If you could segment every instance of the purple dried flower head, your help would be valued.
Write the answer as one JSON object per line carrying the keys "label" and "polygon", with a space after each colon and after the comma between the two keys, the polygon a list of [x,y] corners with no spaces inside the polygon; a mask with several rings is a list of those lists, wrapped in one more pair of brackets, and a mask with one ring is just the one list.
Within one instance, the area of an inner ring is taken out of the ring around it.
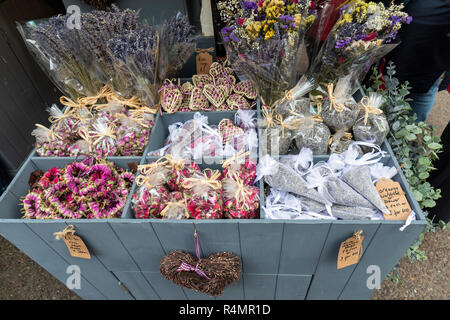
{"label": "purple dried flower head", "polygon": [[280,17],[281,20],[290,21],[294,21],[294,18],[288,15],[285,15]]}
{"label": "purple dried flower head", "polygon": [[346,39],[341,40],[337,40],[336,43],[335,48],[339,48],[337,49],[343,48],[349,44],[351,40],[351,38],[349,37],[344,38]]}
{"label": "purple dried flower head", "polygon": [[248,10],[257,10],[258,7],[256,2],[254,1],[244,1],[242,5],[243,7],[243,9]]}

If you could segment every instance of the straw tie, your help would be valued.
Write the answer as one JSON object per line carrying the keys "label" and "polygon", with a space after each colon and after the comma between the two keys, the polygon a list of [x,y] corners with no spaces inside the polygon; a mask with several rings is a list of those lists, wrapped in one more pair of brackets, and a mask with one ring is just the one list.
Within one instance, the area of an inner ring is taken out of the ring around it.
{"label": "straw tie", "polygon": [[273,117],[274,113],[274,112],[272,109],[269,113],[269,109],[270,109],[267,105],[263,105],[262,110],[262,112],[266,120],[267,126],[267,128],[270,128],[274,126],[275,125]]}
{"label": "straw tie", "polygon": [[165,207],[160,213],[161,216],[164,217],[166,216],[169,210],[178,208],[178,207],[183,209],[185,213],[185,217],[189,219],[189,215],[187,211],[185,199],[180,199],[182,200],[171,202],[167,202],[166,206]]}
{"label": "straw tie", "polygon": [[51,140],[56,140],[56,138],[61,139],[62,139],[58,134],[54,132],[54,128],[53,127],[51,128],[50,129],[40,124],[35,124],[36,127],[43,129],[47,131],[47,135],[49,136]]}
{"label": "straw tie", "polygon": [[68,225],[64,230],[57,232],[53,233],[53,236],[54,234],[56,240],[59,240],[63,238],[68,234],[72,234],[73,235],[75,234],[75,230],[73,225]]}
{"label": "straw tie", "polygon": [[232,157],[228,159],[223,161],[222,167],[225,168],[229,166],[233,163],[238,161],[240,159],[244,157],[246,157],[250,155],[250,151],[244,152],[244,150],[241,150]]}
{"label": "straw tie", "polygon": [[[220,176],[220,172],[216,169],[214,172],[210,169],[205,169],[202,176],[198,178],[188,178],[184,179],[183,183],[183,187],[187,189],[191,189],[198,185],[202,186],[206,186],[212,189],[217,190],[221,189],[221,183],[217,180]],[[207,176],[207,172],[213,172],[211,176],[209,177]]]}
{"label": "straw tie", "polygon": [[336,99],[333,94],[333,83],[329,83],[328,86],[328,97],[330,101],[330,109],[334,108],[337,112],[342,112],[345,108],[343,104],[341,103],[336,103]]}
{"label": "straw tie", "polygon": [[289,129],[291,130],[298,129],[298,124],[300,120],[301,119],[296,119],[291,122],[284,122],[283,118],[281,114],[277,114],[275,118],[277,123],[281,126],[282,130],[282,138],[286,137],[285,136],[284,131],[285,133],[285,129]]}
{"label": "straw tie", "polygon": [[360,108],[364,110],[365,113],[364,118],[364,125],[367,125],[367,122],[369,114],[373,114],[378,115],[382,114],[383,112],[381,109],[372,107],[370,105],[370,101],[369,97],[365,96],[360,101],[361,106]]}

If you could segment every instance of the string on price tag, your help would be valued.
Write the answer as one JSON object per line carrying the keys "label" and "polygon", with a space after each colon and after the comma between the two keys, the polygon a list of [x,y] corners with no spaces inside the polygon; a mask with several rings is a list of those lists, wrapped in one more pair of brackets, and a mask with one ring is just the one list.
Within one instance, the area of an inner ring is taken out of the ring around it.
{"label": "string on price tag", "polygon": [[75,230],[73,225],[68,225],[64,230],[54,233],[56,240],[63,239],[68,249],[71,256],[79,258],[87,259],[91,259],[90,253],[82,239],[79,236],[75,235]]}

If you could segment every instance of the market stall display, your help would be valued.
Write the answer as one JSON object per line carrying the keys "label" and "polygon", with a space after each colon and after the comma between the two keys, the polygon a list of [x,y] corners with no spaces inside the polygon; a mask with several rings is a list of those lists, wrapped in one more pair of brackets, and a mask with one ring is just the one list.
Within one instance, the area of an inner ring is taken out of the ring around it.
{"label": "market stall display", "polygon": [[[355,83],[364,72],[359,67],[335,76],[316,74],[323,83],[296,67],[299,60],[306,59],[309,44],[304,36],[318,15],[311,1],[240,1],[230,0],[218,5],[227,24],[222,33],[231,67],[213,63],[208,74],[192,76],[192,82],[179,83],[172,78],[193,51],[193,35],[185,17],[178,15],[159,26],[149,26],[137,21],[137,12],[115,8],[108,13],[94,12],[88,17],[94,26],[101,21],[106,22],[92,53],[82,45],[82,36],[94,27],[78,32],[61,31],[61,40],[52,47],[51,25],[60,26],[65,17],[54,18],[39,27],[26,26],[22,31],[40,61],[67,96],[60,101],[66,109],[50,108],[51,128],[40,126],[33,133],[37,140],[36,147],[0,200],[0,233],[61,280],[66,279],[65,266],[78,263],[83,270],[82,290],[76,291],[84,298],[127,299],[191,299],[208,297],[198,291],[230,299],[338,299],[342,294],[354,298],[368,298],[372,291],[360,280],[369,264],[379,263],[384,277],[427,224],[385,138],[389,129],[384,117],[382,101],[373,93],[354,100]],[[402,23],[409,21],[398,6],[385,8],[370,2],[357,1],[342,8],[342,14],[326,42],[354,49],[364,44],[363,57],[351,51],[347,62],[365,64],[379,56]],[[390,221],[392,213],[376,184],[387,179],[397,182],[410,212],[408,218]],[[335,268],[339,245],[360,229],[363,236],[364,253],[358,262],[341,269]],[[70,255],[62,242],[54,240],[54,233],[63,232],[67,227],[66,218],[86,244],[92,258],[80,261]],[[79,56],[59,59],[56,70],[48,65],[66,44],[82,48]],[[192,233],[196,229],[202,236],[202,256],[192,257]],[[358,29],[364,38],[337,39],[351,25]],[[223,270],[217,259],[233,267],[221,278],[211,281],[212,274]],[[331,57],[325,47],[318,55],[320,60]],[[239,71],[248,78],[239,82],[233,71]],[[388,15],[380,23],[376,18],[380,11]],[[183,262],[190,266],[176,273]]]}

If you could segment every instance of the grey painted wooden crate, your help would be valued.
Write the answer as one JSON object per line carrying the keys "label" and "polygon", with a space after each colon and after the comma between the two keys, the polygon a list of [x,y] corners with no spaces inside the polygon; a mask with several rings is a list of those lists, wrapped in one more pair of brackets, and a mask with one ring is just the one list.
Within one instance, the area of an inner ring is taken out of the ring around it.
{"label": "grey painted wooden crate", "polygon": [[[211,297],[178,286],[163,278],[159,272],[159,264],[162,257],[174,250],[183,250],[194,254],[193,233],[195,228],[199,231],[202,256],[219,251],[230,251],[241,257],[242,277],[238,282],[225,290],[224,294],[216,299],[367,299],[374,291],[366,286],[367,266],[378,265],[383,279],[425,228],[426,221],[401,171],[394,179],[400,182],[418,219],[402,232],[398,230],[403,221],[302,221],[257,219],[253,220],[187,220],[175,221],[152,219],[134,219],[129,198],[121,219],[95,220],[21,220],[19,210],[20,198],[27,193],[29,173],[37,169],[45,170],[55,166],[63,166],[75,158],[48,158],[36,157],[32,153],[0,200],[0,233],[12,243],[64,283],[69,275],[65,272],[69,265],[78,265],[81,270],[81,288],[73,290],[84,299],[211,299]],[[364,230],[364,253],[359,263],[340,270],[335,269],[339,244],[358,230]],[[64,228],[72,223],[92,253],[92,259],[86,260],[71,257],[62,241],[55,240],[53,233]],[[159,114],[144,155],[149,151],[160,148],[168,134],[167,125],[179,121],[185,121],[192,118],[193,113]],[[143,163],[155,161],[156,157],[113,158],[113,162],[122,167],[133,161]],[[216,124],[223,118],[232,118],[235,112],[208,112],[210,124]],[[383,147],[390,155],[382,160],[388,164],[399,167],[388,144],[384,143]],[[221,167],[216,160],[216,164],[205,164],[213,169]],[[315,161],[326,160],[328,156],[315,156]],[[260,183],[262,205],[264,202],[263,183]],[[137,188],[133,185],[131,193]]]}

